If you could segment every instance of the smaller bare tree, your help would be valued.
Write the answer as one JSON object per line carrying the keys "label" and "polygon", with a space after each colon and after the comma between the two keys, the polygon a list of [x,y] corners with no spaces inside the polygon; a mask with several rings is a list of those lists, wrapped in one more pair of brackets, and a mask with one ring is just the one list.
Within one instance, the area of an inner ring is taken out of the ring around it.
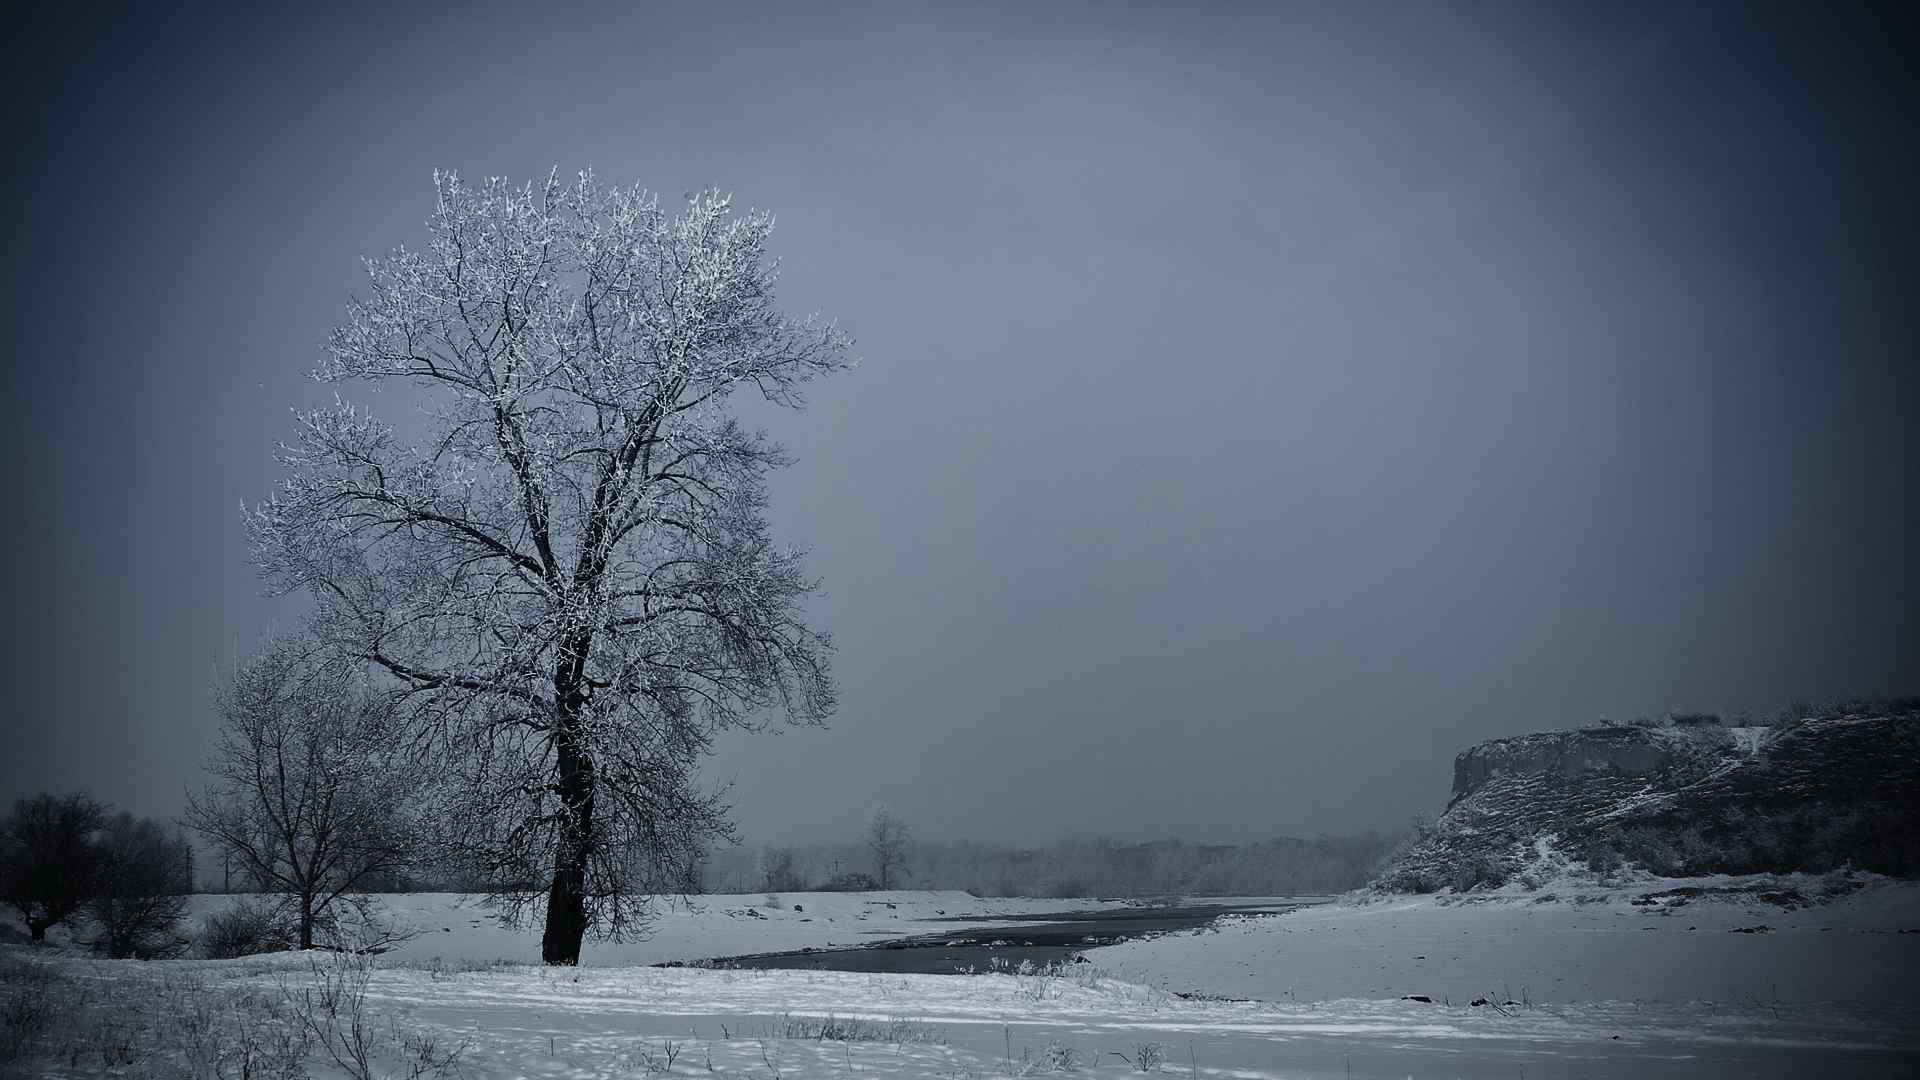
{"label": "smaller bare tree", "polygon": [[114,958],[151,958],[170,955],[186,943],[178,929],[187,912],[191,882],[191,849],[184,838],[169,837],[166,828],[156,821],[122,812],[107,820],[96,845],[97,863],[94,895],[87,908],[101,934],[94,944]]}
{"label": "smaller bare tree", "polygon": [[82,793],[60,797],[43,794],[15,801],[11,814],[0,825],[0,898],[21,913],[33,941],[44,941],[47,930],[80,912],[94,892],[96,864],[94,835],[104,823],[105,807]]}
{"label": "smaller bare tree", "polygon": [[875,806],[870,816],[865,838],[867,846],[872,855],[879,889],[892,889],[906,870],[911,840],[910,828],[888,805],[882,803]]}
{"label": "smaller bare tree", "polygon": [[760,876],[759,885],[762,891],[772,893],[804,891],[805,881],[797,870],[795,851],[789,847],[768,846],[762,849],[759,862]]}
{"label": "smaller bare tree", "polygon": [[216,783],[188,800],[187,823],[225,851],[268,891],[284,894],[297,919],[299,947],[312,948],[315,928],[329,920],[331,906],[377,877],[405,867],[413,849],[406,811],[411,776],[401,752],[390,699],[374,693],[350,670],[327,661],[301,641],[282,639],[271,644],[237,672],[219,702],[224,725],[221,740],[208,768]]}

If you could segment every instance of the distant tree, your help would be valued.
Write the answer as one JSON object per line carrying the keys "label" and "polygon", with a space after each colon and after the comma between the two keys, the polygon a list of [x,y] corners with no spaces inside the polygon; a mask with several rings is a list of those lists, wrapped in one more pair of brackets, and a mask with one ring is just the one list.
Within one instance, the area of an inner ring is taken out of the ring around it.
{"label": "distant tree", "polygon": [[81,793],[59,797],[43,794],[17,800],[9,816],[0,825],[0,898],[19,911],[26,922],[32,941],[44,941],[47,930],[79,913],[93,894],[97,865],[94,836],[105,821],[106,807]]}
{"label": "distant tree", "polygon": [[[969,890],[977,895],[1022,896],[1149,896],[1173,893],[1259,896],[1335,893],[1359,887],[1369,881],[1398,838],[1371,833],[1348,837],[1323,837],[1312,840],[1282,837],[1243,845],[1178,843],[1168,840],[1129,844],[1109,839],[1060,841],[1041,849],[1008,848],[971,842],[912,843],[913,882],[921,887]],[[870,865],[871,855],[862,838],[854,844],[795,846],[795,866],[819,866],[820,887],[827,890],[877,888],[879,883],[866,873],[856,875],[865,885],[842,879],[841,865]],[[758,851],[749,853],[746,873],[736,875],[738,891],[751,890],[759,879]]]}
{"label": "distant tree", "polygon": [[183,826],[177,821],[174,826],[174,837],[177,852],[182,860],[182,870],[190,892],[199,891],[199,881],[194,846],[187,837]]}
{"label": "distant tree", "polygon": [[705,843],[705,838],[700,838],[700,842],[694,845],[679,865],[680,886],[679,890],[683,895],[690,896],[704,894],[708,888],[707,876],[710,853]]}
{"label": "distant tree", "polygon": [[911,839],[909,827],[888,805],[882,803],[875,806],[869,818],[864,841],[873,859],[874,875],[881,890],[892,889],[906,870]]}
{"label": "distant tree", "polygon": [[218,701],[223,724],[219,743],[207,767],[215,783],[188,798],[187,823],[230,855],[266,891],[286,895],[302,949],[313,947],[315,926],[326,922],[336,901],[406,867],[413,847],[406,805],[415,778],[401,755],[392,700],[371,690],[352,672],[316,653],[308,641],[285,639],[275,641],[237,671]]}
{"label": "distant tree", "polygon": [[759,890],[767,892],[785,892],[804,891],[805,884],[795,866],[795,853],[792,848],[767,846],[761,852]]}
{"label": "distant tree", "polygon": [[192,887],[190,849],[182,838],[172,837],[161,823],[124,812],[107,819],[98,839],[94,894],[87,908],[101,934],[94,945],[116,958],[151,958],[172,953],[185,943],[177,928],[185,916]]}
{"label": "distant tree", "polygon": [[813,588],[797,552],[773,544],[766,519],[766,475],[788,461],[780,447],[736,422],[725,406],[736,391],[795,408],[809,379],[847,366],[847,339],[828,322],[789,318],[774,305],[776,266],[764,249],[774,220],[762,211],[735,216],[727,196],[703,191],[675,214],[639,188],[610,187],[584,173],[576,182],[466,184],[441,174],[427,244],[369,261],[368,289],[330,340],[319,379],[404,387],[421,402],[425,433],[416,443],[347,403],[302,414],[282,489],[248,514],[257,563],[274,586],[314,596],[313,625],[338,652],[377,666],[403,687],[445,787],[440,818],[459,823],[465,863],[482,870],[508,920],[544,910],[543,959],[573,965],[589,928],[616,936],[643,917],[657,861],[630,857],[636,848],[685,849],[725,828],[721,804],[697,785],[697,764],[718,729],[823,721],[835,706],[825,637],[807,626],[801,604]]}

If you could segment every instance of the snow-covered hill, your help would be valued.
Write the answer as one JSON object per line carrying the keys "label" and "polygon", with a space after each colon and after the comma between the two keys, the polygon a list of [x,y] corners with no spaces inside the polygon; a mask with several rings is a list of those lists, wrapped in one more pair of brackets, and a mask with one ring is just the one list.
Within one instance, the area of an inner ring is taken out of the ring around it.
{"label": "snow-covered hill", "polygon": [[1543,837],[1602,876],[1628,865],[1662,875],[1816,872],[1847,868],[1897,875],[1920,873],[1920,699],[1847,705],[1778,725],[1760,727],[1689,721],[1654,727],[1624,726],[1541,733],[1489,741],[1456,758],[1453,797],[1441,819],[1390,859],[1377,886],[1397,893],[1498,887],[1520,874]]}

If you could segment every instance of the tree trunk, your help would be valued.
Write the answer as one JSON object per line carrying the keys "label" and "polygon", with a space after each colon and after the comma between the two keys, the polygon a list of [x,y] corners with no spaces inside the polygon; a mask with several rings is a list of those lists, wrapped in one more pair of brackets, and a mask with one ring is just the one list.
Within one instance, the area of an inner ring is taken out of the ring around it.
{"label": "tree trunk", "polygon": [[550,965],[578,965],[586,926],[585,889],[588,864],[591,855],[594,802],[592,760],[580,751],[565,725],[556,738],[558,781],[564,812],[555,858],[542,943],[543,962]]}
{"label": "tree trunk", "polygon": [[28,923],[31,941],[37,943],[44,942],[49,923],[36,920],[29,920]]}
{"label": "tree trunk", "polygon": [[302,895],[301,900],[301,907],[299,929],[299,947],[303,950],[309,950],[313,948],[313,899],[311,895]]}

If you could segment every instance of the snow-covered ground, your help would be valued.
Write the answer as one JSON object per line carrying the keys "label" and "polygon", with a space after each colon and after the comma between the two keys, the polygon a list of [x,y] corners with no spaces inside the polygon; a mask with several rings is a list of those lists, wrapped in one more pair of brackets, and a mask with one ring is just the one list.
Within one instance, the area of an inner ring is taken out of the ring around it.
{"label": "snow-covered ground", "polygon": [[[940,921],[948,918],[1002,916],[1123,906],[1127,901],[977,898],[963,891],[895,891],[891,892],[710,895],[659,900],[649,934],[622,942],[587,940],[582,951],[583,967],[630,966],[802,949],[860,945],[893,938],[996,925],[992,922],[968,924]],[[394,925],[419,930],[420,935],[397,946],[389,959],[406,962],[438,959],[455,963],[540,962],[539,927],[515,929],[500,926],[478,896],[458,894],[395,894],[376,898],[384,919]],[[195,897],[194,918],[199,919],[236,899],[222,896]]]}
{"label": "snow-covered ground", "polygon": [[[521,961],[537,955],[537,931],[508,935],[455,897],[387,897],[389,916],[430,929],[400,951],[377,958],[364,994],[376,1022],[431,1036],[438,1047],[461,1046],[460,1075],[468,1078],[651,1076],[987,1078],[1054,1070],[1126,1077],[1145,1053],[1159,1071],[1208,1078],[1499,1076],[1920,1076],[1920,1013],[1905,978],[1920,957],[1920,919],[1915,885],[1878,881],[1831,905],[1790,912],[1745,899],[1635,905],[1633,899],[1673,886],[1728,887],[1725,878],[1563,894],[1542,904],[1542,892],[1352,901],[1277,916],[1233,919],[1219,929],[1098,949],[1065,972],[952,976],[643,968],[644,961],[860,942],[874,935],[951,929],[933,918],[1073,909],[1079,901],[983,901],[960,894],[791,894],[769,909],[764,896],[704,899],[697,910],[665,913],[648,943],[591,946],[583,969],[549,969]],[[282,954],[231,961],[110,962],[67,955],[57,963],[84,984],[181,976],[287,999],[336,958]],[[14,946],[4,953],[45,961],[54,952]]]}
{"label": "snow-covered ground", "polygon": [[[1870,1016],[1831,1013],[1809,1016],[1760,1010],[1683,1007],[1652,1011],[1619,1005],[1532,1010],[1426,1006],[1411,1002],[1354,1000],[1309,1004],[1188,1000],[1094,973],[1051,979],[1040,976],[882,976],[816,972],[608,969],[569,973],[532,969],[448,976],[389,968],[376,975],[368,995],[449,1041],[467,1040],[461,1071],[470,1076],[624,1076],[677,1042],[685,1072],[772,1076],[992,1076],[1071,1063],[1112,1075],[1128,1075],[1143,1043],[1159,1046],[1165,1070],[1222,1077],[1397,1076],[1516,1075],[1551,1076],[1840,1075],[1920,1065],[1911,1032]],[[934,1041],[860,1042],[777,1037],[795,1017],[828,1018],[907,1026]]]}
{"label": "snow-covered ground", "polygon": [[[1116,945],[1089,953],[1096,962],[1145,973],[1156,986],[1286,1002],[1423,995],[1457,1004],[1481,996],[1563,1005],[1604,1002],[1749,1004],[1767,1007],[1829,1003],[1918,1013],[1913,978],[1920,960],[1920,885],[1879,879],[1834,902],[1787,912],[1752,895],[1771,886],[1812,894],[1823,884],[1820,878],[1739,879],[1714,877],[1644,881],[1611,887],[1551,883],[1533,892],[1515,888],[1489,894],[1409,896],[1343,901],[1282,915],[1231,918],[1208,930]],[[1688,889],[1703,890],[1639,904],[1650,894]]]}
{"label": "snow-covered ground", "polygon": [[[1113,1077],[1136,1075],[1136,1062],[1158,1061],[1152,1072],[1211,1078],[1554,1076],[1608,1077],[1913,1075],[1920,1058],[1912,1030],[1873,1013],[1685,1005],[1652,1008],[1621,1004],[1500,1009],[1387,1000],[1344,1000],[1304,1003],[1185,999],[1078,965],[1069,975],[873,975],[823,972],[637,968],[549,969],[521,966],[462,972],[381,964],[372,972],[363,997],[372,1029],[429,1037],[439,1049],[459,1047],[458,1076],[588,1078],[658,1075],[729,1076],[767,1080],[874,1077],[983,1078],[1066,1072]],[[68,978],[84,982],[193,978],[219,988],[296,1001],[316,982],[309,965],[341,961],[284,954],[244,960],[131,963],[69,958],[61,964]],[[316,1054],[309,1064],[316,1077],[339,1076]],[[822,1037],[823,1026],[856,1038]]]}

